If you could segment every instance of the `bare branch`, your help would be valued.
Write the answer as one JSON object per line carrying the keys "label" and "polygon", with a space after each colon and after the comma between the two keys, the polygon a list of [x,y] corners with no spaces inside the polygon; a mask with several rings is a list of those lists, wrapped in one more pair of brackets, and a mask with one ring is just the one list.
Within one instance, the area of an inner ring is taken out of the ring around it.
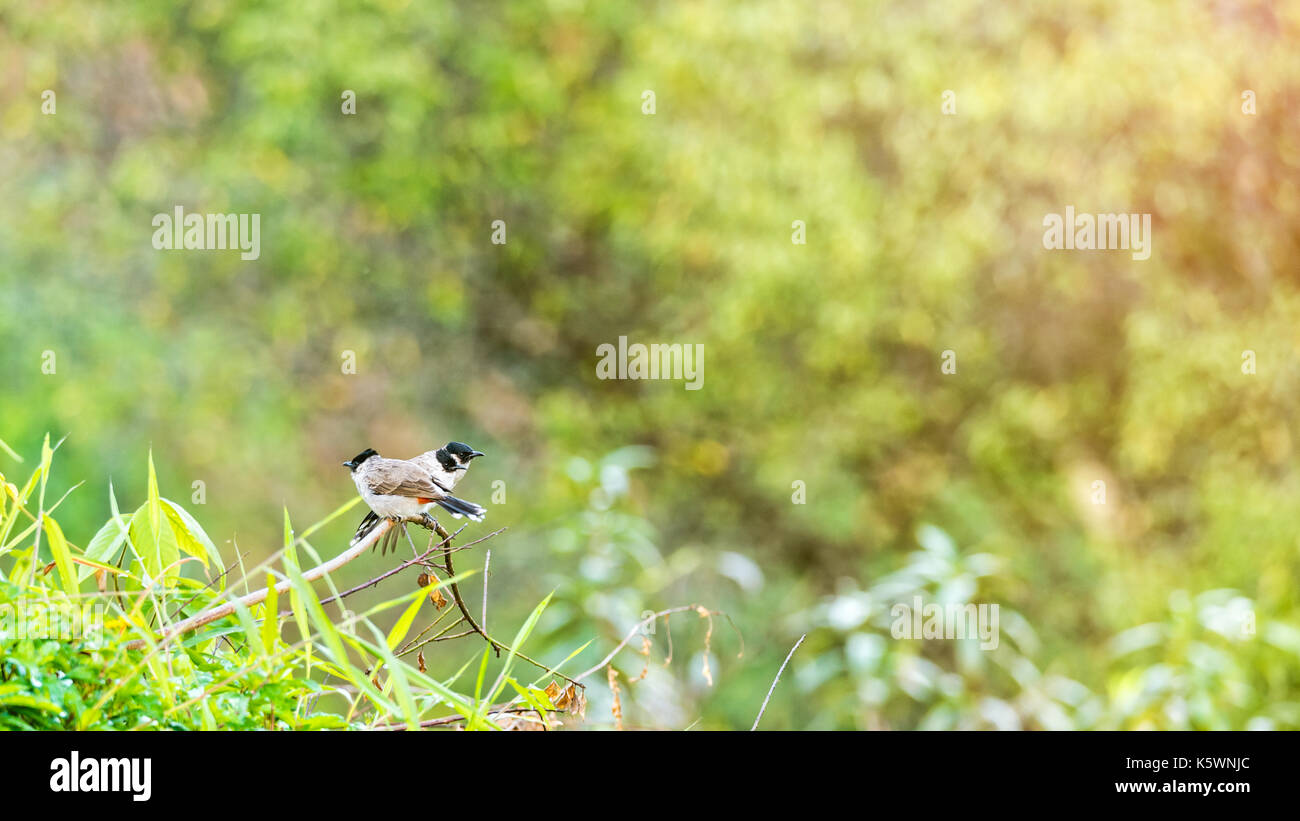
{"label": "bare branch", "polygon": [[[267,587],[216,606],[167,628],[159,634],[158,643],[161,647],[177,636],[189,632],[234,613],[238,606],[250,607],[264,601],[272,588]],[[395,524],[385,518],[360,541],[329,561],[303,572],[302,580],[310,582],[334,571],[357,558],[387,533]],[[442,530],[444,542],[431,548],[418,559],[407,562],[367,582],[341,594],[337,597],[328,597],[320,602],[324,604],[375,584],[418,562],[440,547],[444,548],[451,535]],[[126,649],[143,649],[147,644],[146,639],[136,639],[125,644]],[[291,581],[287,579],[273,586],[278,595],[291,589]],[[462,547],[486,540],[502,532],[503,528]]]}
{"label": "bare branch", "polygon": [[[359,585],[338,594],[321,600],[322,605],[348,596],[367,588],[375,586],[380,582],[414,565],[422,564],[425,558],[438,549],[445,546],[451,538],[460,533],[464,526],[454,534],[445,535],[443,541],[429,549],[424,553],[393,568]],[[487,540],[503,532],[507,528],[502,528],[465,545],[466,546]]]}
{"label": "bare branch", "polygon": [[[498,657],[503,649],[521,659],[553,675],[558,676],[580,687],[586,687],[575,680],[542,663],[535,660],[516,649],[513,649],[491,637],[473,618],[465,604],[456,582],[452,581],[450,585],[454,599],[464,618],[475,632],[484,638],[493,648]],[[452,549],[444,545],[443,552],[445,567],[451,577],[455,576],[452,560]],[[434,526],[435,532],[446,540],[448,537],[445,529],[435,521]]]}
{"label": "bare branch", "polygon": [[[517,708],[511,706],[514,702],[498,705],[489,708],[486,714],[490,716],[505,714],[516,714],[537,713],[536,709],[532,707]],[[458,714],[424,721],[417,725],[421,728],[425,728],[449,725],[466,720],[465,716]],[[379,731],[402,731],[407,729],[406,724],[384,724],[373,726],[367,729]],[[547,712],[558,712],[558,710],[552,710],[548,709]]]}
{"label": "bare branch", "polygon": [[482,613],[481,620],[483,628],[486,629],[487,623],[488,585],[488,581],[491,553],[490,547],[485,553],[485,563],[483,573],[483,592]]}
{"label": "bare branch", "polygon": [[205,591],[211,588],[216,583],[230,572],[236,565],[241,563],[243,558],[247,553],[237,554],[237,559],[225,568],[223,572],[207,583],[204,587],[197,591],[174,611],[170,618],[175,619],[181,612],[186,607]]}
{"label": "bare branch", "polygon": [[806,632],[799,639],[791,649],[778,671],[761,706],[760,710],[750,731],[757,730],[758,725],[766,709],[771,696],[785,669],[790,660],[798,648],[806,638]]}
{"label": "bare branch", "polygon": [[[271,588],[263,588],[240,598],[229,601],[168,627],[159,636],[157,644],[161,647],[177,636],[193,630],[229,615],[239,606],[249,607],[265,600]],[[335,570],[360,556],[394,525],[390,520],[382,520],[366,537],[331,560],[306,571],[301,575],[304,580],[311,581]],[[148,643],[145,639],[136,639],[123,645],[128,649],[144,649]],[[285,580],[273,586],[277,594],[287,592],[291,586],[291,581]]]}
{"label": "bare branch", "polygon": [[697,611],[701,608],[693,604],[667,609],[656,613],[637,623],[622,641],[600,662],[572,679],[576,683],[605,667],[635,636],[641,628],[661,617],[665,617],[677,613],[691,611]]}

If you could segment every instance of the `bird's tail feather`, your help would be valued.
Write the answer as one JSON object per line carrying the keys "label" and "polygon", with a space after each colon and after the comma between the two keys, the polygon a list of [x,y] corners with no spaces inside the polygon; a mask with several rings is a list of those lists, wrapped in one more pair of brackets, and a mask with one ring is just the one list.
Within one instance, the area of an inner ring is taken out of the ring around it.
{"label": "bird's tail feather", "polygon": [[386,554],[391,548],[396,553],[397,546],[398,530],[406,526],[403,524],[396,524],[388,530],[380,540],[382,546],[380,551],[382,555]]}
{"label": "bird's tail feather", "polygon": [[476,522],[484,521],[485,508],[477,504],[451,496],[447,496],[441,499],[437,500],[437,504],[452,514],[454,518],[466,517]]}
{"label": "bird's tail feather", "polygon": [[373,511],[369,511],[360,523],[353,537],[350,542],[350,545],[355,545],[365,538],[381,520]]}

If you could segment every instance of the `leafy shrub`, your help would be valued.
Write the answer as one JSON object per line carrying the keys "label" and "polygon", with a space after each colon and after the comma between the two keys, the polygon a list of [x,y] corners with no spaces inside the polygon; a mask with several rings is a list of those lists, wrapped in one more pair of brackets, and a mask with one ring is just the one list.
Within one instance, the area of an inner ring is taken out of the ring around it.
{"label": "leafy shrub", "polygon": [[[421,612],[437,607],[448,578],[354,614],[341,608],[333,618],[302,573],[298,551],[320,561],[308,538],[323,522],[296,536],[285,513],[282,573],[268,571],[266,600],[170,641],[159,641],[162,629],[228,598],[221,554],[186,509],[160,495],[150,457],[147,499],[131,514],[119,513],[116,498],[110,498],[111,516],[83,552],[66,539],[54,516],[62,499],[46,508],[44,501],[55,449],[47,438],[39,467],[21,488],[0,478],[5,504],[0,510],[0,557],[9,560],[0,578],[0,724],[15,729],[313,729],[399,725],[412,728],[427,719],[452,716],[470,728],[498,728],[503,717],[516,724],[521,719],[495,703],[504,694],[537,720],[555,710],[556,693],[515,679],[520,649],[550,600],[540,603],[513,639],[494,682],[485,679],[491,647],[485,646],[473,683],[468,679],[469,663],[444,681],[425,673],[422,654],[413,660],[402,646]],[[400,606],[400,615],[390,630],[382,633],[371,618]],[[289,625],[283,623],[276,583],[288,581]],[[188,565],[202,565],[209,578],[192,578],[181,571]],[[40,559],[43,545],[54,557],[48,564]],[[93,576],[98,591],[82,593]],[[352,508],[352,501],[329,518]]]}

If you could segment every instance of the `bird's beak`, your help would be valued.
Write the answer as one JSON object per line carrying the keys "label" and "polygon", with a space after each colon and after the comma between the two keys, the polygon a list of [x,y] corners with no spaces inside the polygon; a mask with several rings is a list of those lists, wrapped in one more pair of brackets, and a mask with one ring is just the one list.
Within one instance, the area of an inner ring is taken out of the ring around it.
{"label": "bird's beak", "polygon": [[355,467],[355,463],[353,461],[349,460],[342,463],[342,465],[346,467],[353,468]]}
{"label": "bird's beak", "polygon": [[471,451],[468,458],[472,459],[478,457],[484,456],[485,454],[481,452],[475,451]]}

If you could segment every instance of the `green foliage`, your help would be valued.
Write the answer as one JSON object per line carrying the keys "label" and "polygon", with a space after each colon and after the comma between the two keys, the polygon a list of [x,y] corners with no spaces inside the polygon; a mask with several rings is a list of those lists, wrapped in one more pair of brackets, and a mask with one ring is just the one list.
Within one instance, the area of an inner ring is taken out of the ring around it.
{"label": "green foliage", "polygon": [[[211,652],[210,641],[179,649],[156,664],[141,664],[141,653],[124,651],[117,634],[98,640],[0,639],[0,726],[9,729],[47,730],[90,729],[323,729],[349,726],[344,716],[326,711],[307,711],[304,706],[333,688],[304,677],[290,658],[278,665],[253,665],[247,656],[232,652]],[[0,607],[31,607],[40,595],[7,582],[0,582]],[[165,684],[152,677],[155,668],[169,678]],[[201,702],[190,702],[201,693]]]}
{"label": "green foliage", "polygon": [[944,532],[927,525],[917,533],[922,549],[910,553],[906,565],[862,591],[848,581],[833,595],[796,617],[800,629],[823,628],[815,661],[801,669],[796,684],[802,689],[855,704],[861,726],[877,728],[917,727],[927,729],[1267,729],[1300,727],[1300,706],[1288,682],[1300,673],[1300,632],[1287,623],[1269,619],[1256,624],[1257,603],[1231,590],[1208,591],[1192,599],[1182,590],[1170,595],[1170,610],[1162,620],[1136,626],[1115,636],[1102,653],[1109,672],[1096,692],[1080,681],[1044,669],[1042,642],[1026,618],[1012,608],[999,607],[1001,641],[990,652],[976,635],[949,641],[897,640],[895,606],[921,601],[967,606],[990,598],[984,587],[1001,573],[997,558],[989,554],[961,554]]}
{"label": "green foliage", "polygon": [[[23,517],[41,521],[54,561],[43,567],[38,530],[27,529],[32,545],[22,548],[23,536],[9,540],[1,550],[0,581],[0,727],[15,729],[309,729],[369,727],[397,722],[413,729],[426,718],[459,713],[470,728],[496,729],[491,707],[506,685],[517,650],[527,639],[550,600],[543,600],[523,624],[495,683],[485,693],[482,680],[486,659],[473,697],[453,689],[459,675],[440,681],[394,653],[443,581],[433,583],[355,614],[345,611],[332,618],[298,566],[297,548],[315,552],[305,537],[296,537],[285,512],[284,577],[268,569],[265,576],[269,593],[254,612],[240,603],[234,614],[159,646],[159,629],[220,602],[224,585],[183,576],[171,551],[186,552],[203,566],[221,567],[221,555],[188,511],[161,497],[149,457],[148,497],[130,518],[119,513],[113,499],[110,518],[83,553],[65,539],[49,508],[29,509],[27,494],[0,478],[6,499],[1,511],[6,532]],[[298,639],[283,639],[277,587],[286,578]],[[25,488],[44,487],[55,450],[46,444],[40,464]],[[398,606],[402,613],[385,637],[371,620]],[[80,563],[95,575],[99,593],[85,593],[74,563]],[[518,699],[540,704],[535,688],[520,690]]]}

